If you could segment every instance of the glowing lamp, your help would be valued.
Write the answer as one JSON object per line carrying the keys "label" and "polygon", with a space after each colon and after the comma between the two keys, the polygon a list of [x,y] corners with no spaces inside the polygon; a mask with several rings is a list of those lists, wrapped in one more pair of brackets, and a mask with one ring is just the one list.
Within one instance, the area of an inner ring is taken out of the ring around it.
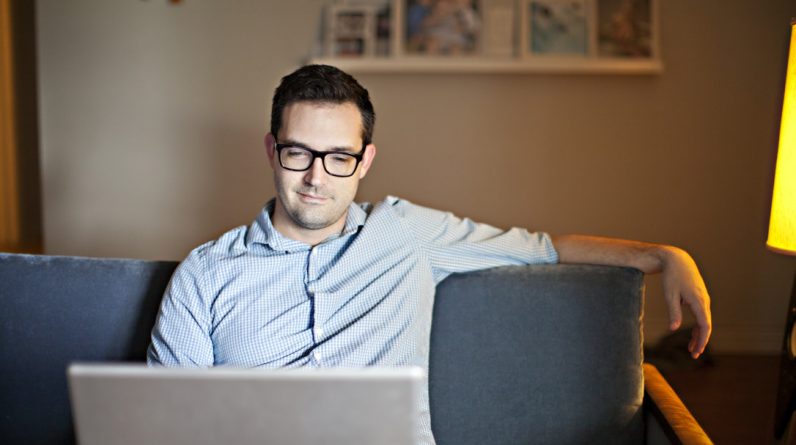
{"label": "glowing lamp", "polygon": [[[779,142],[767,245],[770,250],[787,255],[796,255],[796,20],[792,20],[789,56],[781,121]],[[787,313],[779,376],[779,385],[775,410],[775,438],[782,439],[781,443],[796,443],[796,381],[796,278],[791,294],[790,309]]]}
{"label": "glowing lamp", "polygon": [[791,39],[780,130],[780,134],[768,237],[767,244],[768,248],[779,253],[796,255],[796,33],[794,29],[796,23],[791,22]]}

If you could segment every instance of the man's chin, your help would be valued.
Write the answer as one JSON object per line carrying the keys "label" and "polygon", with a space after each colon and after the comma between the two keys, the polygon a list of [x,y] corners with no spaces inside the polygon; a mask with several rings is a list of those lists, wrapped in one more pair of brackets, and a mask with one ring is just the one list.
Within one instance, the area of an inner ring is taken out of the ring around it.
{"label": "man's chin", "polygon": [[297,212],[291,215],[291,217],[296,224],[301,227],[308,230],[320,230],[331,226],[341,219],[339,218],[328,217],[323,215],[313,214],[315,212]]}

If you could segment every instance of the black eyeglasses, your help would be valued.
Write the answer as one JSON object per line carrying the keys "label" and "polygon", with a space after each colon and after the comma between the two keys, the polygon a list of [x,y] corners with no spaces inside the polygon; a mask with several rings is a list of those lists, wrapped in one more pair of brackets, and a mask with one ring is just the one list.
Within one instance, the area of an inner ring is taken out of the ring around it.
{"label": "black eyeglasses", "polygon": [[353,175],[362,159],[364,152],[364,147],[358,154],[353,154],[344,152],[328,151],[318,151],[305,147],[294,144],[284,144],[276,143],[275,147],[278,153],[279,160],[281,167],[293,171],[305,171],[309,169],[314,162],[315,158],[321,158],[325,171],[330,175],[337,177],[349,177]]}

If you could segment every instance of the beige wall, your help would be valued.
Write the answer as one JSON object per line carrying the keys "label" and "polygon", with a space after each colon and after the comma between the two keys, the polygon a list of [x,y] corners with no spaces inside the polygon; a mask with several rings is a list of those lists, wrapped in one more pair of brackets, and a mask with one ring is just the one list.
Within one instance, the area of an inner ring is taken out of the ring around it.
{"label": "beige wall", "polygon": [[[767,252],[764,247],[790,15],[796,15],[796,4],[790,1],[662,0],[664,73],[655,76],[472,74],[363,74],[358,76],[372,94],[378,114],[376,164],[361,188],[360,199],[374,201],[390,193],[504,227],[515,225],[557,233],[580,232],[676,244],[689,249],[701,265],[714,299],[715,349],[727,351],[777,351],[780,346],[788,298],[796,261]],[[247,224],[274,191],[261,141],[267,127],[270,95],[279,78],[309,55],[319,25],[322,1],[237,1],[189,0],[174,8],[165,1],[39,0],[38,27],[43,192],[46,252],[54,254],[179,259],[195,246],[236,225]],[[647,334],[650,339],[663,332],[666,320],[657,279],[648,280]]]}

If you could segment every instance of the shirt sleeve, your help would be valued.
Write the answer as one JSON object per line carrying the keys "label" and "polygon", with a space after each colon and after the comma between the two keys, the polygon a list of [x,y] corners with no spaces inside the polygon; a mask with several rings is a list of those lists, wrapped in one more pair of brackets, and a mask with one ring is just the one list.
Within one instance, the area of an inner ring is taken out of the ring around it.
{"label": "shirt sleeve", "polygon": [[437,283],[451,274],[509,265],[549,264],[558,262],[558,255],[548,234],[543,232],[530,232],[526,229],[514,227],[508,230],[502,230],[487,224],[477,223],[467,218],[460,218],[451,213],[422,207],[394,197],[393,207],[408,229],[426,251]]}
{"label": "shirt sleeve", "polygon": [[203,296],[204,259],[196,249],[178,266],[165,292],[152,334],[151,342],[147,354],[147,363],[151,366],[158,366],[211,367],[214,362],[213,345],[210,337],[211,317]]}

